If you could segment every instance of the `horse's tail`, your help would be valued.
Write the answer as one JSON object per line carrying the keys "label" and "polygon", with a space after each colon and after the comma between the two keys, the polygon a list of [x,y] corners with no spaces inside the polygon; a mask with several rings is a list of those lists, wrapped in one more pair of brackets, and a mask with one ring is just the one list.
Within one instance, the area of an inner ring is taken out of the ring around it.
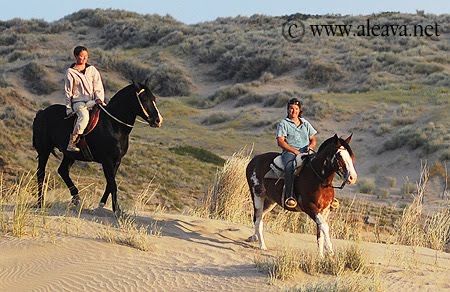
{"label": "horse's tail", "polygon": [[46,122],[46,116],[44,110],[39,110],[36,115],[33,121],[32,129],[33,131],[32,144],[38,153],[38,158],[40,153],[47,152],[52,153],[55,157],[59,158],[54,149],[50,144],[50,138],[48,132],[48,126]]}

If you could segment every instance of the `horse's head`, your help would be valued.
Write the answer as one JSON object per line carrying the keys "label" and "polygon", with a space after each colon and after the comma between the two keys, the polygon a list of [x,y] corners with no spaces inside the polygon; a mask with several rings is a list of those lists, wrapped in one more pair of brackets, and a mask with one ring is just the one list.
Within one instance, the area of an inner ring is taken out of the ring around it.
{"label": "horse's head", "polygon": [[330,152],[330,154],[327,158],[327,161],[331,168],[340,176],[344,178],[344,183],[355,184],[357,180],[357,174],[353,164],[355,157],[350,145],[349,146],[352,136],[351,135],[345,139],[339,138],[336,134],[334,136],[326,140],[319,148],[318,153],[323,153],[327,148]]}
{"label": "horse's head", "polygon": [[160,127],[162,123],[163,119],[156,105],[156,98],[155,96],[148,87],[148,78],[144,84],[138,83],[133,80],[133,84],[135,91],[139,110],[137,111],[137,115],[141,117],[148,122],[151,127]]}

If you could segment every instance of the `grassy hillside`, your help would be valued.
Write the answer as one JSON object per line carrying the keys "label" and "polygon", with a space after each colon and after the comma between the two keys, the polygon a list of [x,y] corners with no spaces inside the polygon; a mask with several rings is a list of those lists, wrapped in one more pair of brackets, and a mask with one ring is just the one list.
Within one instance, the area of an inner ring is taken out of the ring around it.
{"label": "grassy hillside", "polygon": [[[357,154],[357,167],[362,182],[376,184],[368,190],[379,196],[395,194],[406,199],[401,190],[405,182],[413,182],[419,177],[420,159],[428,159],[431,165],[440,165],[450,157],[450,70],[449,62],[450,15],[384,13],[367,16],[320,16],[298,15],[305,24],[363,23],[368,18],[377,23],[422,24],[439,23],[440,37],[314,37],[306,34],[301,43],[289,43],[282,37],[281,26],[286,17],[261,16],[226,18],[187,26],[169,16],[145,15],[117,10],[81,10],[54,22],[16,19],[0,22],[0,168],[8,179],[15,179],[20,172],[35,168],[35,153],[31,146],[31,122],[37,110],[53,103],[63,103],[63,73],[72,60],[72,48],[80,43],[90,49],[90,62],[100,69],[108,97],[131,81],[149,79],[153,90],[160,96],[158,104],[165,119],[164,127],[155,130],[138,126],[133,130],[130,149],[118,174],[120,197],[133,198],[150,183],[155,188],[158,200],[151,204],[164,204],[170,208],[181,209],[203,195],[211,185],[220,162],[203,161],[194,153],[211,153],[225,158],[244,147],[253,148],[255,153],[277,149],[273,134],[276,123],[285,115],[284,105],[291,96],[300,96],[304,102],[304,115],[319,130],[318,139],[322,141],[336,132],[340,135],[354,134],[353,146]],[[100,195],[103,188],[103,176],[98,165],[78,163],[73,172],[82,187],[95,185],[96,195]],[[441,193],[443,170],[436,172],[437,193]],[[58,161],[52,158],[49,169],[55,170]],[[63,183],[56,178],[57,188]]]}

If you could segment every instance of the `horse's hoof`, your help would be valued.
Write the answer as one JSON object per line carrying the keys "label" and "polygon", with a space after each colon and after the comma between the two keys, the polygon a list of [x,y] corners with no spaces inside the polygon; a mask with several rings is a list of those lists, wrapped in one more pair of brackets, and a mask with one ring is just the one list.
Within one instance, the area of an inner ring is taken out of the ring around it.
{"label": "horse's hoof", "polygon": [[256,242],[258,239],[257,235],[253,235],[249,237],[246,239],[246,242]]}
{"label": "horse's hoof", "polygon": [[41,209],[43,206],[42,202],[37,202],[31,206],[33,207],[31,208]]}
{"label": "horse's hoof", "polygon": [[121,218],[124,214],[121,210],[117,210],[113,212],[115,213],[114,214],[117,219]]}
{"label": "horse's hoof", "polygon": [[71,203],[75,206],[79,206],[80,202],[80,197],[77,195],[76,195],[72,197]]}

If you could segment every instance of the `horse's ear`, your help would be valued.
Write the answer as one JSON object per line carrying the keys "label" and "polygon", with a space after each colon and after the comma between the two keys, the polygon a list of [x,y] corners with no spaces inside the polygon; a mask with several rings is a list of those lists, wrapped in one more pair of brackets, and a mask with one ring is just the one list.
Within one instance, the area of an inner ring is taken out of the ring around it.
{"label": "horse's ear", "polygon": [[146,78],[144,83],[147,88],[149,85],[149,78]]}
{"label": "horse's ear", "polygon": [[140,86],[136,81],[132,80],[132,83],[136,89],[136,91],[139,91],[140,90]]}
{"label": "horse's ear", "polygon": [[339,138],[336,133],[333,137],[333,141],[335,145],[336,143],[336,146],[339,141]]}
{"label": "horse's ear", "polygon": [[346,143],[349,144],[350,144],[352,137],[353,133],[351,133],[350,136],[348,136],[345,140]]}

